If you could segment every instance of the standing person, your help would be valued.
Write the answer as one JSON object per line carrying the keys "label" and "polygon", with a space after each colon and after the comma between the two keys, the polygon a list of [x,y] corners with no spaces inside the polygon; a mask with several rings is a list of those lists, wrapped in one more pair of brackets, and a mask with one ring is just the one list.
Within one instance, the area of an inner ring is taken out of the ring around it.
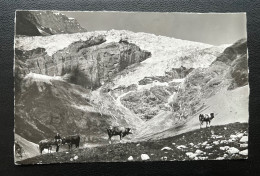
{"label": "standing person", "polygon": [[59,150],[59,142],[61,141],[61,137],[59,133],[57,133],[54,138],[57,146],[56,148],[56,152],[60,151]]}

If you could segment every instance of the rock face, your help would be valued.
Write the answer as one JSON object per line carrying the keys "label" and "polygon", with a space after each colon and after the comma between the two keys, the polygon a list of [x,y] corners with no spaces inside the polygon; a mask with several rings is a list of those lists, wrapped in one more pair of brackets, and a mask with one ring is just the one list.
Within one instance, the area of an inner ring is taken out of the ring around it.
{"label": "rock face", "polygon": [[54,35],[55,34],[70,33],[87,32],[87,30],[81,27],[77,21],[76,19],[70,18],[69,18],[63,14],[56,12],[56,13],[52,11],[17,11],[16,14],[16,35],[38,36]]}
{"label": "rock face", "polygon": [[165,76],[161,76],[147,77],[144,78],[137,83],[140,85],[145,85],[153,83],[154,81],[163,82],[161,83],[165,82],[169,82],[173,80],[174,79],[182,79],[186,77],[194,68],[187,68],[182,66],[179,68],[172,68],[171,71],[167,71],[165,72]]}
{"label": "rock face", "polygon": [[104,43],[105,41],[104,36],[92,37],[86,41],[79,41],[73,43],[66,48],[55,53],[51,56],[48,55],[43,48],[39,48],[28,51],[16,50],[16,77],[21,78],[30,72],[53,76],[63,76],[69,82],[80,85],[86,88],[94,89],[111,80],[116,74],[133,64],[141,62],[151,56],[151,53],[142,50],[137,46],[133,44],[121,42],[119,43]]}
{"label": "rock face", "polygon": [[151,56],[151,53],[142,50],[136,45],[126,42],[113,42],[107,43],[103,35],[93,36],[84,41],[77,41],[49,56],[44,48],[37,48],[30,50],[15,49],[15,129],[16,133],[29,140],[38,143],[40,139],[53,137],[55,132],[59,132],[63,135],[80,134],[82,138],[82,142],[107,142],[107,133],[99,128],[114,125],[128,125],[135,128],[135,124],[140,124],[141,120],[130,112],[126,112],[115,105],[115,103],[109,95],[94,94],[91,90],[98,88],[103,85],[109,83],[114,76],[133,64],[137,64]]}
{"label": "rock face", "polygon": [[226,49],[225,50],[208,68],[197,68],[190,72],[185,79],[182,89],[179,90],[177,96],[178,98],[173,101],[172,102],[174,109],[178,111],[185,119],[190,115],[192,115],[202,109],[204,105],[200,103],[204,97],[206,99],[215,94],[221,89],[225,88],[229,90],[237,88],[248,84],[247,54],[246,40],[242,39],[244,40],[240,40]]}

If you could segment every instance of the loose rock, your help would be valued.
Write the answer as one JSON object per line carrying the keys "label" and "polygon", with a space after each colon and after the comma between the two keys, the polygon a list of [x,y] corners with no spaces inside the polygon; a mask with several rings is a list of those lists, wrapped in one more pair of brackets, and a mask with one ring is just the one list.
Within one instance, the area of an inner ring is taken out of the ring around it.
{"label": "loose rock", "polygon": [[239,152],[240,155],[244,155],[244,156],[248,155],[248,149],[244,150]]}
{"label": "loose rock", "polygon": [[239,133],[235,136],[237,136],[237,138],[241,138],[244,134],[245,133]]}
{"label": "loose rock", "polygon": [[141,158],[143,161],[148,160],[150,160],[150,157],[146,154],[141,154]]}
{"label": "loose rock", "polygon": [[232,147],[230,148],[229,148],[227,152],[230,154],[234,154],[239,153],[239,150],[237,148],[233,147]]}
{"label": "loose rock", "polygon": [[164,147],[160,150],[164,151],[162,150],[174,150],[172,148],[168,147]]}
{"label": "loose rock", "polygon": [[198,149],[198,150],[195,151],[195,154],[199,155],[204,153],[202,152],[204,151],[202,151]]}
{"label": "loose rock", "polygon": [[178,146],[177,145],[177,149],[181,149],[188,148],[186,146],[182,145]]}
{"label": "loose rock", "polygon": [[218,157],[218,158],[215,159],[217,160],[224,160],[226,158],[222,157]]}
{"label": "loose rock", "polygon": [[190,159],[194,159],[197,155],[197,154],[191,152],[187,152],[186,154]]}
{"label": "loose rock", "polygon": [[227,146],[223,146],[225,147],[220,147],[220,150],[227,150],[231,147]]}
{"label": "loose rock", "polygon": [[248,144],[240,144],[240,147],[243,148],[247,148],[248,146]]}
{"label": "loose rock", "polygon": [[210,149],[214,147],[211,146],[206,146],[205,149]]}
{"label": "loose rock", "polygon": [[131,155],[128,159],[128,161],[133,161],[133,157]]}
{"label": "loose rock", "polygon": [[214,141],[213,144],[218,145],[219,143],[219,141]]}
{"label": "loose rock", "polygon": [[240,143],[241,142],[245,143],[248,142],[248,136],[244,136],[240,139]]}
{"label": "loose rock", "polygon": [[204,141],[206,142],[202,143],[203,146],[207,145],[207,141]]}

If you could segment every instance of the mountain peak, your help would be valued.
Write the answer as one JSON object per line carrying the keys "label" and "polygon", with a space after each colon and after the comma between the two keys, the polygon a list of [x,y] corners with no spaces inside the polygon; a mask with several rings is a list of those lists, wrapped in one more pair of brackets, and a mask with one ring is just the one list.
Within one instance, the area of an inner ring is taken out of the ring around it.
{"label": "mountain peak", "polygon": [[72,33],[87,32],[87,30],[81,27],[79,23],[78,23],[76,19],[69,18],[65,15],[61,13],[57,12],[49,11],[17,11],[16,14],[17,21],[16,26],[16,35],[37,36],[42,36],[59,34],[68,33]]}

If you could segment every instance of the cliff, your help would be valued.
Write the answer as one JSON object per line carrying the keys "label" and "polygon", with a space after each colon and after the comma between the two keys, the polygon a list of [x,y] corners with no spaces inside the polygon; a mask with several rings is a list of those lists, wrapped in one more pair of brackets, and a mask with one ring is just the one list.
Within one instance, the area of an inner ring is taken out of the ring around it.
{"label": "cliff", "polygon": [[37,36],[42,36],[58,34],[69,33],[87,32],[87,30],[81,27],[77,20],[72,18],[69,18],[65,15],[57,12],[49,11],[16,11],[16,35]]}

